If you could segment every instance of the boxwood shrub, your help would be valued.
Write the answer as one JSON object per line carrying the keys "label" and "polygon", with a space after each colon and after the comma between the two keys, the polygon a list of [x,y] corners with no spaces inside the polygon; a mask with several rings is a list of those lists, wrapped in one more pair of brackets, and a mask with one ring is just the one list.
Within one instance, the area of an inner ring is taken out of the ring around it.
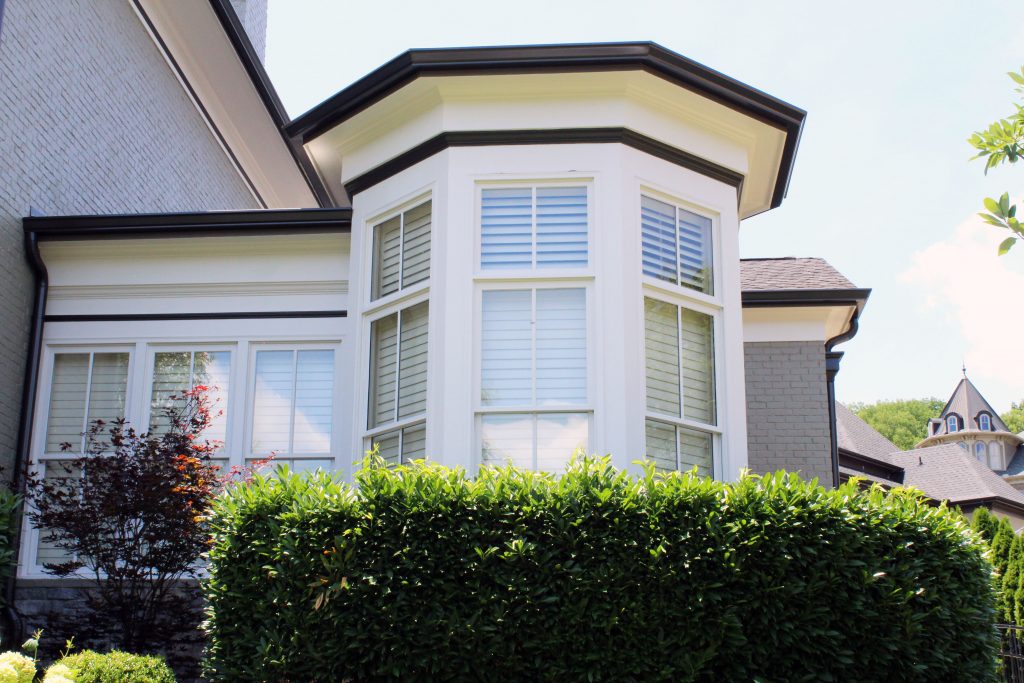
{"label": "boxwood shrub", "polygon": [[203,584],[208,604],[208,676],[219,681],[788,681],[986,681],[994,669],[993,597],[984,546],[957,512],[928,505],[914,492],[861,491],[851,484],[831,491],[785,473],[721,483],[686,473],[630,475],[616,470],[604,459],[578,459],[559,477],[506,468],[484,470],[473,480],[460,470],[422,463],[393,469],[367,462],[351,486],[325,474],[299,476],[282,471],[230,489],[215,506],[208,581]]}
{"label": "boxwood shrub", "polygon": [[161,657],[139,655],[118,651],[102,653],[86,650],[60,658],[51,669],[63,664],[72,673],[74,683],[176,683],[174,673]]}

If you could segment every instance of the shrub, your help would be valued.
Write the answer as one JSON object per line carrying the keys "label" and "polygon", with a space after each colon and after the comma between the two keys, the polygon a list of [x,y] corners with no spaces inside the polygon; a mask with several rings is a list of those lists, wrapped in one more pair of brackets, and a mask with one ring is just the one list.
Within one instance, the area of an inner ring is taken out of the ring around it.
{"label": "shrub", "polygon": [[[138,655],[117,651],[102,654],[87,650],[75,654],[67,655],[51,666],[47,673],[47,679],[52,675],[61,683],[58,677],[69,678],[64,671],[68,670],[72,673],[74,683],[175,683],[175,676],[163,659],[158,657]],[[54,671],[58,666],[66,669]]]}
{"label": "shrub", "polygon": [[460,471],[423,463],[388,470],[378,461],[364,465],[353,487],[323,473],[299,476],[283,471],[226,492],[214,503],[209,575],[203,586],[208,603],[208,676],[218,681],[378,681],[387,680],[620,681],[989,680],[994,669],[994,603],[984,545],[958,513],[928,505],[913,491],[860,490],[853,484],[831,491],[784,473],[725,484],[682,473],[629,476],[600,459],[580,459],[561,478],[509,468],[483,468],[475,480]]}

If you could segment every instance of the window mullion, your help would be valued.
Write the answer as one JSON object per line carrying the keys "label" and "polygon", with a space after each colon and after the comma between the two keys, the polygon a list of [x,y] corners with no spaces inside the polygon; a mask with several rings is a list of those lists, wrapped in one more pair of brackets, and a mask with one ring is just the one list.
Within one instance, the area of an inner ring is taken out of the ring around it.
{"label": "window mullion", "polygon": [[396,291],[401,292],[404,288],[404,256],[405,234],[405,214],[404,212],[399,215],[400,224],[398,264],[398,287]]}
{"label": "window mullion", "polygon": [[400,393],[400,382],[402,343],[403,309],[396,312],[396,335],[395,344],[396,348],[395,363],[394,396],[393,417],[393,421],[397,423],[399,415]]}
{"label": "window mullion", "polygon": [[677,348],[676,348],[678,368],[679,414],[680,418],[686,417],[685,412],[685,392],[684,377],[683,348],[684,340],[683,335],[681,310],[679,306],[675,306],[675,312],[677,328]]}
{"label": "window mullion", "polygon": [[298,382],[298,373],[297,369],[298,363],[298,349],[292,352],[293,358],[293,369],[291,399],[289,417],[289,426],[288,455],[294,455],[294,432],[296,416],[296,409]]}
{"label": "window mullion", "polygon": [[674,244],[674,253],[673,258],[675,262],[676,286],[682,286],[682,261],[680,251],[681,238],[680,233],[679,208],[673,205],[673,210],[674,222],[673,226]]}

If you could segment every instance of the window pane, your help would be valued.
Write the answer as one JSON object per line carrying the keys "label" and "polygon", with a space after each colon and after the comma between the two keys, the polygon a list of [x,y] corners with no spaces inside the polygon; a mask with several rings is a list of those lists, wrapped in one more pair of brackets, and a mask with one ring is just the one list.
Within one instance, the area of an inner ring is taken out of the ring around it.
{"label": "window pane", "polygon": [[398,419],[425,412],[427,392],[428,303],[424,302],[401,311],[401,322],[398,415]]}
{"label": "window pane", "polygon": [[482,463],[486,465],[501,465],[510,463],[519,467],[533,468],[533,452],[534,430],[533,416],[529,414],[484,415],[481,420],[482,452]]}
{"label": "window pane", "polygon": [[334,354],[332,350],[298,350],[296,368],[294,430],[292,453],[301,454],[329,453],[332,430],[333,387],[334,377]]}
{"label": "window pane", "polygon": [[426,280],[429,276],[431,228],[431,208],[433,204],[429,201],[406,212],[404,216],[404,243],[402,252],[402,274],[401,279],[403,288],[421,281]]}
{"label": "window pane", "polygon": [[587,399],[587,368],[585,289],[541,289],[536,291],[536,404],[540,406],[558,404],[585,404]]}
{"label": "window pane", "polygon": [[587,414],[538,414],[536,418],[537,422],[537,462],[536,466],[537,470],[559,473],[563,472],[572,455],[579,449],[587,450],[589,420]]}
{"label": "window pane", "polygon": [[713,320],[711,316],[686,309],[680,309],[682,336],[684,415],[688,418],[710,424],[716,424],[713,352]]}
{"label": "window pane", "polygon": [[[72,553],[57,547],[55,543],[46,539],[48,532],[46,528],[40,528],[37,547],[36,564],[41,566],[47,564],[57,564],[69,561],[73,558]],[[70,463],[63,461],[50,461],[44,463],[43,475],[47,484],[59,485],[63,480],[81,478],[82,470],[78,467],[72,467]]]}
{"label": "window pane", "polygon": [[642,264],[643,274],[674,283],[678,282],[676,247],[677,242],[675,218],[675,208],[671,205],[642,195],[641,201]]}
{"label": "window pane", "polygon": [[94,353],[89,396],[88,421],[90,425],[96,420],[102,420],[108,423],[125,415],[125,403],[128,375],[129,353]]}
{"label": "window pane", "polygon": [[372,428],[395,419],[398,360],[398,314],[393,314],[372,322],[371,327],[371,347],[370,392],[368,427]]}
{"label": "window pane", "polygon": [[402,436],[402,462],[409,462],[415,459],[421,459],[426,457],[425,444],[426,424],[419,424],[404,429]]}
{"label": "window pane", "polygon": [[172,407],[179,407],[184,403],[179,399],[174,401],[172,397],[179,396],[191,388],[192,352],[162,352],[154,354],[154,369],[150,411],[150,432],[154,434],[164,434],[169,428],[169,421],[164,411]]}
{"label": "window pane", "polygon": [[646,457],[654,462],[655,468],[665,471],[672,471],[677,469],[676,437],[675,426],[649,419],[645,422],[646,446]]}
{"label": "window pane", "polygon": [[502,189],[483,189],[482,194],[481,219],[481,269],[499,268],[532,268],[533,239],[532,234],[532,187]]}
{"label": "window pane", "polygon": [[399,429],[391,432],[386,433],[375,436],[372,440],[372,445],[378,446],[378,454],[390,465],[397,465],[400,461],[400,434]]}
{"label": "window pane", "polygon": [[265,454],[273,452],[287,453],[289,448],[293,393],[294,389],[294,351],[260,351],[256,352],[252,452]]}
{"label": "window pane", "polygon": [[481,385],[482,393],[481,398],[483,405],[498,406],[532,405],[532,359],[531,290],[516,290],[511,291],[485,291],[482,298]]}
{"label": "window pane", "polygon": [[679,256],[680,284],[704,293],[713,294],[712,285],[711,222],[709,218],[684,210],[680,208],[678,221],[679,229]]}
{"label": "window pane", "polygon": [[206,386],[212,414],[210,425],[201,437],[222,444],[226,436],[228,383],[230,378],[230,351],[205,352],[186,352],[157,352],[154,356],[153,382],[150,411],[150,433],[162,435],[169,428],[169,420],[163,412],[169,408],[183,403],[180,399],[172,401],[172,396],[179,396],[198,385]]}
{"label": "window pane", "polygon": [[679,334],[677,318],[678,310],[676,306],[646,297],[645,302],[645,361],[646,383],[646,403],[648,410],[676,417],[680,416],[680,397]]}
{"label": "window pane", "polygon": [[192,386],[202,385],[207,387],[207,395],[210,400],[213,413],[210,425],[203,434],[203,438],[219,442],[223,446],[227,433],[229,384],[230,380],[231,352],[227,351],[200,351],[193,354],[193,373]]}
{"label": "window pane", "polygon": [[536,191],[536,262],[538,267],[586,267],[588,260],[588,212],[586,187],[539,187]]}
{"label": "window pane", "polygon": [[401,216],[396,216],[374,227],[373,289],[371,298],[376,299],[399,290],[401,243]]}
{"label": "window pane", "polygon": [[708,433],[682,427],[678,427],[679,437],[679,470],[688,471],[695,467],[697,468],[697,474],[701,476],[711,476],[713,471],[712,462],[712,436]]}
{"label": "window pane", "polygon": [[54,359],[45,448],[46,453],[60,453],[62,443],[66,442],[74,444],[76,449],[81,448],[82,434],[85,428],[86,395],[88,390],[89,354],[56,354]]}

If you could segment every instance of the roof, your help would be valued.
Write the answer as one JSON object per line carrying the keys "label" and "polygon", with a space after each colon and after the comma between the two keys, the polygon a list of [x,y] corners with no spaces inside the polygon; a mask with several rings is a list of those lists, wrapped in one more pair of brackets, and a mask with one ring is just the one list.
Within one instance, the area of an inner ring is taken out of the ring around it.
{"label": "roof", "polygon": [[899,452],[899,448],[841,403],[836,401],[836,421],[838,448],[858,454],[880,460],[885,463],[891,463],[890,455]]}
{"label": "roof", "polygon": [[991,416],[991,422],[994,431],[1010,433],[1008,428],[997,413],[969,379],[965,376],[958,384],[950,398],[941,412],[942,421],[935,435],[947,434],[946,417],[951,414],[956,414],[964,420],[964,429],[977,429],[978,425],[975,421],[979,413],[986,412]]}
{"label": "roof", "polygon": [[767,258],[741,259],[740,265],[741,285],[743,291],[810,290],[856,290],[856,286],[826,261],[816,257],[799,258],[795,257]]}
{"label": "roof", "polygon": [[307,143],[421,77],[503,74],[603,72],[614,71],[645,71],[783,132],[785,136],[771,198],[771,207],[778,206],[786,194],[806,113],[801,109],[651,42],[603,43],[415,49],[403,53],[292,121],[285,128],[287,135],[302,144]]}
{"label": "roof", "polygon": [[1001,473],[1005,476],[1015,476],[1024,473],[1024,444],[1020,444],[1017,448],[1013,457],[1008,464],[1006,470]]}
{"label": "roof", "polygon": [[904,485],[918,488],[931,498],[948,501],[953,504],[995,499],[1024,507],[1024,494],[1019,491],[957,444],[944,444],[937,446],[929,447],[893,454],[890,460],[904,468]]}

